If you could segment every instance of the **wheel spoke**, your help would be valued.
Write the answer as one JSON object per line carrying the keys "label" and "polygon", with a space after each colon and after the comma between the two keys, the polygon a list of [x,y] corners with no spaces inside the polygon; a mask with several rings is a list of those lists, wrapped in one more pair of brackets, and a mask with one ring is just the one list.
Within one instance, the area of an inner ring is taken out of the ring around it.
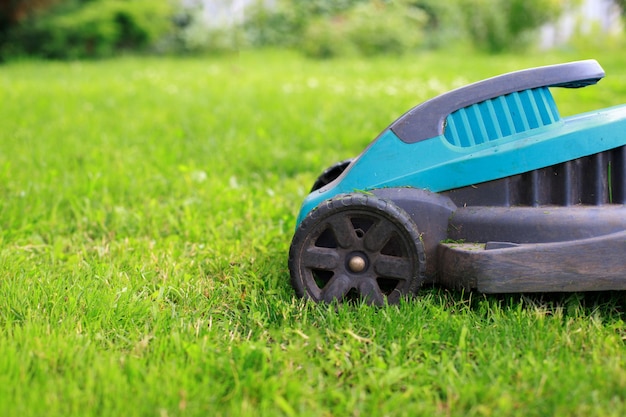
{"label": "wheel spoke", "polygon": [[383,255],[380,255],[374,264],[374,270],[381,278],[393,278],[405,280],[413,278],[412,264],[409,259]]}
{"label": "wheel spoke", "polygon": [[353,243],[355,238],[355,233],[354,228],[348,216],[336,216],[328,220],[328,224],[334,235],[336,239],[338,246],[342,248],[346,248],[350,247]]}
{"label": "wheel spoke", "polygon": [[318,269],[330,271],[338,267],[339,265],[339,256],[335,249],[316,247],[308,247],[304,253],[302,261],[305,267],[313,269]]}
{"label": "wheel spoke", "polygon": [[332,278],[328,283],[322,290],[321,295],[322,300],[329,303],[335,300],[340,301],[348,292],[352,288],[351,281],[349,277],[345,275],[337,275]]}
{"label": "wheel spoke", "polygon": [[377,305],[384,305],[384,296],[379,287],[377,283],[374,279],[364,279],[359,283],[358,288],[361,296],[369,302],[369,303]]}
{"label": "wheel spoke", "polygon": [[390,223],[385,220],[380,220],[370,228],[367,232],[365,236],[364,243],[366,249],[373,252],[380,252],[391,238],[394,233],[394,227]]}

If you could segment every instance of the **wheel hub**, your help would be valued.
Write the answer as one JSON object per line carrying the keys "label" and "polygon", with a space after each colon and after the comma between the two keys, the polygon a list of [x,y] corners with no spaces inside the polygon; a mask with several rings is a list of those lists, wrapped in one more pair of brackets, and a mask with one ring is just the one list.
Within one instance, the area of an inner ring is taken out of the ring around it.
{"label": "wheel hub", "polygon": [[363,255],[359,254],[354,254],[349,257],[347,265],[348,265],[348,268],[351,272],[356,273],[362,272],[366,269],[367,265],[367,262]]}

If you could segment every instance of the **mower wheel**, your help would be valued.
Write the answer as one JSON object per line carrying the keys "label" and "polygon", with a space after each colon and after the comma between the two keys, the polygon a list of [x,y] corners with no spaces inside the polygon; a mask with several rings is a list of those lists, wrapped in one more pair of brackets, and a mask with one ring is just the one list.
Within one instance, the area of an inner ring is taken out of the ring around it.
{"label": "mower wheel", "polygon": [[424,249],[416,226],[408,214],[390,201],[362,193],[340,195],[321,204],[304,219],[295,233],[290,249],[289,264],[292,285],[299,296],[325,302],[365,299],[370,304],[380,305],[397,303],[403,296],[414,294],[424,281],[425,261]]}
{"label": "mower wheel", "polygon": [[317,178],[312,187],[310,192],[316,191],[326,185],[338,178],[353,160],[354,159],[348,159],[343,161],[336,163],[328,168]]}

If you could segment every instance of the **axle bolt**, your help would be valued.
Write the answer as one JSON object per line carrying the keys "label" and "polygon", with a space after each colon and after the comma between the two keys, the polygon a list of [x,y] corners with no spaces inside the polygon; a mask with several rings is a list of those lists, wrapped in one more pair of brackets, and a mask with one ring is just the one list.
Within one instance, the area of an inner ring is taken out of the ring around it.
{"label": "axle bolt", "polygon": [[365,269],[366,265],[366,262],[364,258],[358,255],[354,255],[353,257],[349,259],[348,264],[348,266],[351,271],[356,273],[361,272]]}

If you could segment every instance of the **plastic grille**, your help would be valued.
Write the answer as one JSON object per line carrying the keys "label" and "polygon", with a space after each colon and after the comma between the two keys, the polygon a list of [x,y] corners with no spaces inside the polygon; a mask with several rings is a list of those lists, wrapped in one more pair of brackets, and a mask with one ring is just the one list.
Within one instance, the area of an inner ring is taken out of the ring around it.
{"label": "plastic grille", "polygon": [[[626,146],[614,149],[538,170],[532,171],[521,176],[521,182],[518,186],[520,194],[520,203],[532,206],[551,205],[557,205],[568,206],[582,204],[587,205],[626,204],[626,184],[624,170],[626,163]],[[529,192],[525,195],[520,191],[525,189]]]}
{"label": "plastic grille", "polygon": [[550,91],[546,86],[501,96],[488,100],[458,110],[447,116],[444,136],[451,145],[462,147],[470,147],[487,142],[554,123],[560,119],[557,109]]}
{"label": "plastic grille", "polygon": [[617,148],[551,166],[488,182],[445,192],[458,206],[530,206],[535,207],[555,205],[560,206],[570,206],[581,205],[600,206],[608,204],[626,204],[626,145]]}

